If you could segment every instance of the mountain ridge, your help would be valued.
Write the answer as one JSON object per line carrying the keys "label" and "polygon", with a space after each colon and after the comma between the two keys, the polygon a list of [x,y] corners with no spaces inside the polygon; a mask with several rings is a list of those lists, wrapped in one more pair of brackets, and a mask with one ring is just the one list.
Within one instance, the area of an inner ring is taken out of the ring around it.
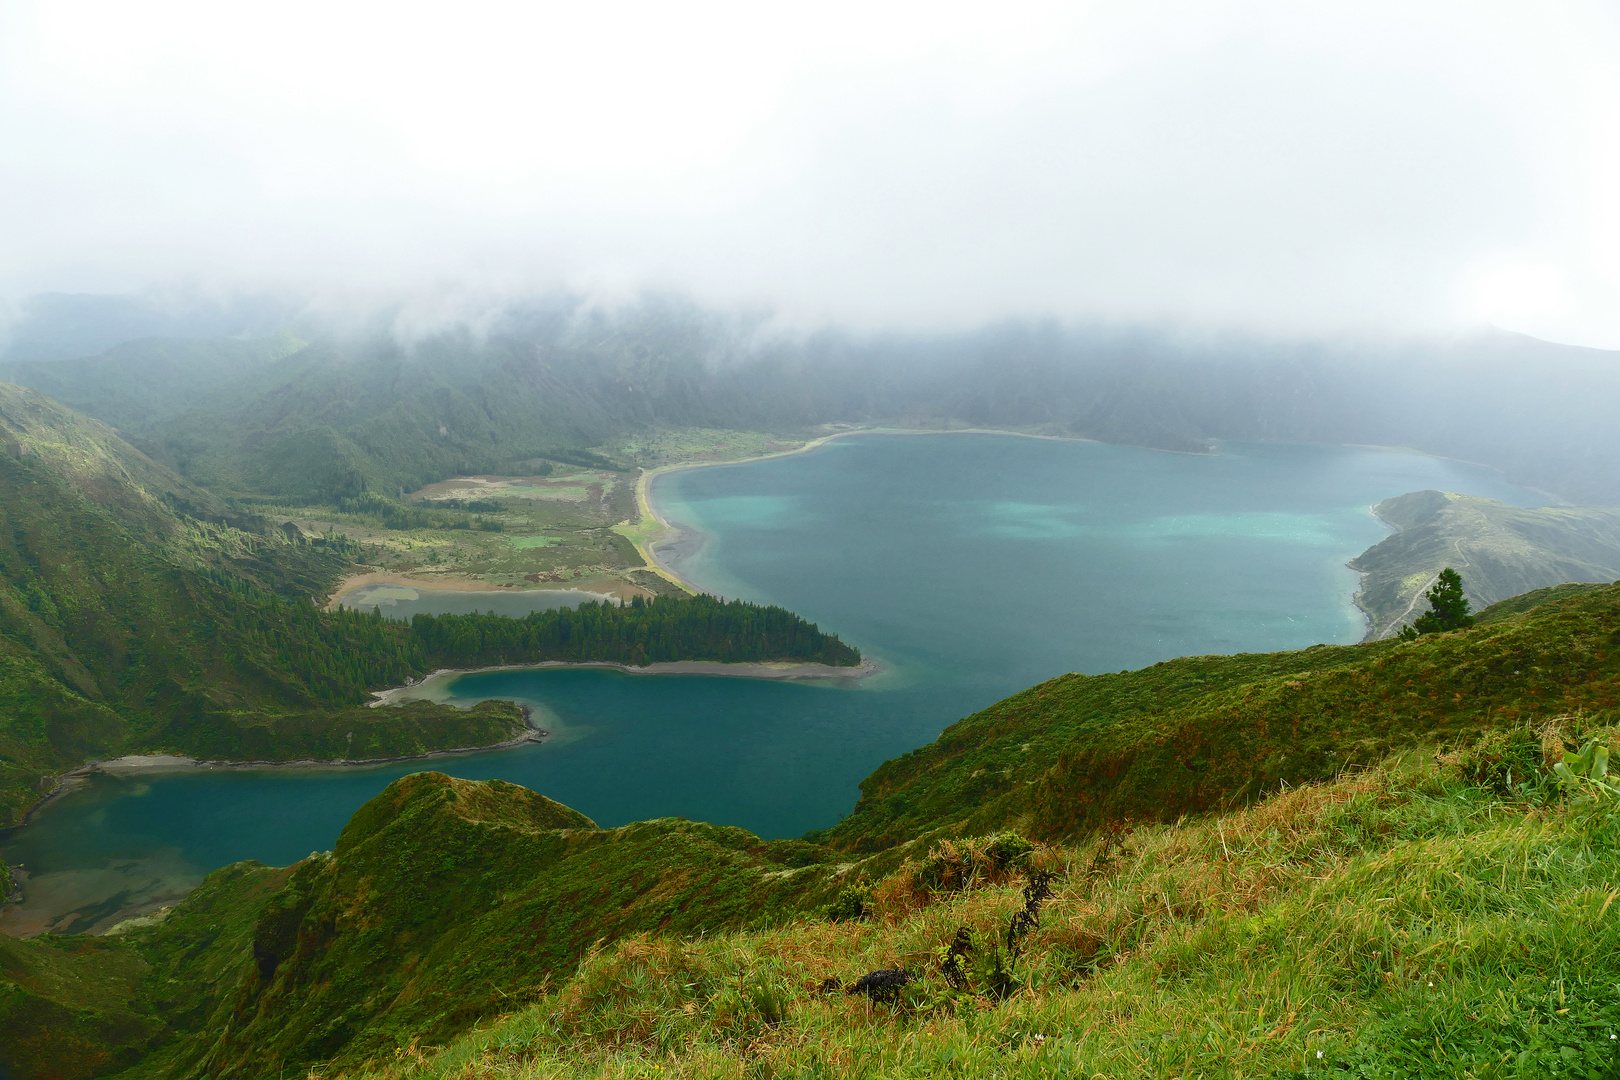
{"label": "mountain ridge", "polygon": [[[79,396],[66,403],[88,411],[111,410],[107,386],[121,379],[129,397],[152,403],[129,433],[153,456],[220,494],[294,497],[327,502],[354,495],[360,486],[392,496],[456,474],[498,473],[537,457],[599,465],[641,433],[697,428],[803,435],[830,423],[993,427],[1187,451],[1206,450],[1213,441],[1283,441],[1396,446],[1488,464],[1515,481],[1580,502],[1620,504],[1620,448],[1600,404],[1620,391],[1617,355],[1500,332],[1453,340],[1311,342],[1179,333],[1167,329],[1008,323],[956,335],[857,335],[834,332],[768,338],[741,321],[663,297],[609,312],[572,305],[513,305],[476,334],[461,326],[411,340],[299,330],[306,347],[263,363],[243,364],[244,342],[222,341],[217,364],[199,342],[142,347],[184,353],[209,390],[198,394],[183,379],[157,394],[137,355],[122,365],[104,358],[0,365],[0,376]],[[217,368],[238,372],[221,382]]]}

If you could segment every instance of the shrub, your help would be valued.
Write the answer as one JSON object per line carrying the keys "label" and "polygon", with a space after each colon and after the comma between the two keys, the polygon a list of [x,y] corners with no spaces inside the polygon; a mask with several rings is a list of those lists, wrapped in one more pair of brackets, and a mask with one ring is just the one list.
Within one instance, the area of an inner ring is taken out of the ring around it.
{"label": "shrub", "polygon": [[943,841],[932,850],[917,872],[918,883],[925,889],[934,893],[958,891],[971,885],[1000,883],[1026,868],[1036,846],[1018,833],[1009,832],[982,837]]}
{"label": "shrub", "polygon": [[1542,734],[1533,728],[1523,726],[1486,732],[1471,743],[1442,761],[1446,764],[1455,766],[1463,781],[1499,794],[1510,794],[1526,790],[1526,786],[1537,783],[1546,771]]}
{"label": "shrub", "polygon": [[862,918],[866,915],[872,899],[871,890],[857,887],[846,887],[840,891],[836,898],[822,909],[823,918],[833,921],[848,921]]}

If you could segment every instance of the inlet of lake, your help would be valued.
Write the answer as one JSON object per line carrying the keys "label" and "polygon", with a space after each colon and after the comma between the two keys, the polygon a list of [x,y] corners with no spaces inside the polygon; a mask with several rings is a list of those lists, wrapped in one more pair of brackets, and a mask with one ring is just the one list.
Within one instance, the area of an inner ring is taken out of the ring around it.
{"label": "inlet of lake", "polygon": [[1368,508],[1384,498],[1427,487],[1469,493],[1531,507],[1546,501],[1483,468],[1396,450],[1229,443],[1204,456],[1080,442],[966,433],[950,435],[855,435],[795,455],[667,473],[654,481],[652,495],[661,512],[689,532],[665,553],[671,567],[709,592],[786,606],[860,648],[885,669],[862,682],[787,682],[685,675],[630,675],[599,669],[514,670],[462,675],[448,689],[457,701],[510,697],[530,704],[552,739],[521,748],[373,767],[199,770],[119,777],[102,775],[51,804],[6,840],[0,856],[25,868],[28,900],[10,921],[14,930],[45,917],[57,930],[100,928],[117,914],[171,902],[213,869],[244,858],[280,865],[331,847],[353,811],[395,778],[426,767],[467,778],[511,780],[575,807],[605,826],[673,815],[742,826],[768,837],[793,836],[834,823],[855,804],[858,782],[882,761],[930,741],[947,725],[1018,690],[1068,671],[1095,673],[1139,667],[1180,655],[1287,649],[1359,640],[1365,623],[1350,601],[1358,578],[1344,563],[1388,533]]}

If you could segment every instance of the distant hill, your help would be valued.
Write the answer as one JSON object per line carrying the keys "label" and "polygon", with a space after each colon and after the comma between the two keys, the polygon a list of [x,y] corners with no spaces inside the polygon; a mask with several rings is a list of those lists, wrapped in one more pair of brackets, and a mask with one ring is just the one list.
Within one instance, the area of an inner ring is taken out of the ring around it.
{"label": "distant hill", "polygon": [[220,391],[256,371],[303,348],[306,343],[290,334],[278,333],[256,339],[142,338],[122,343],[93,355],[46,361],[14,361],[0,366],[6,381],[30,387],[82,413],[95,417],[127,433],[140,433],[173,420],[191,408],[213,402]]}
{"label": "distant hill", "polygon": [[1294,341],[1125,327],[1068,327],[1019,321],[950,335],[761,334],[751,322],[657,297],[610,312],[557,298],[511,306],[474,331],[454,326],[404,343],[386,332],[342,333],[303,324],[293,337],[141,339],[88,358],[0,365],[0,377],[29,385],[123,429],[148,454],[218,494],[262,494],[324,502],[353,495],[361,485],[392,496],[456,474],[519,472],[537,456],[589,465],[610,464],[620,446],[649,431],[696,428],[792,434],[832,423],[993,427],[1198,453],[1222,439],[1400,446],[1497,466],[1511,479],[1579,502],[1620,504],[1620,435],[1609,422],[1620,395],[1620,356],[1498,332],[1454,340]]}
{"label": "distant hill", "polygon": [[140,294],[92,294],[40,293],[24,300],[0,337],[0,363],[65,360],[98,354],[126,342],[152,338],[189,339],[227,339],[272,334],[295,317],[305,303],[295,298],[264,295],[221,297],[194,292],[155,290]]}
{"label": "distant hill", "polygon": [[1520,594],[1565,582],[1604,583],[1620,580],[1620,508],[1555,508],[1525,509],[1483,498],[1436,491],[1420,491],[1385,500],[1373,507],[1376,514],[1399,531],[1349,562],[1350,567],[1366,575],[1355,600],[1370,617],[1369,638],[1388,637],[1428,609],[1422,598],[1441,569],[1450,566],[1461,573],[1466,594],[1476,610]]}

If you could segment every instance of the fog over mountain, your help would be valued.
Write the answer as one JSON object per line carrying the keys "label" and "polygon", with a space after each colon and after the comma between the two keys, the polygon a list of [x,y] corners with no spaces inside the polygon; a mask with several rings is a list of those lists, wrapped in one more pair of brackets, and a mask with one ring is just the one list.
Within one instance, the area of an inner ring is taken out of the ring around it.
{"label": "fog over mountain", "polygon": [[407,296],[413,326],[472,320],[514,298],[564,289],[616,303],[647,289],[681,292],[714,309],[764,311],[790,327],[958,331],[1008,317],[1245,328],[1300,337],[1342,332],[1451,333],[1490,323],[1569,343],[1620,346],[1620,17],[1609,3],[1180,2],[742,5],[470,3],[450,19],[428,6],[295,2],[260,11],[170,0],[134,7],[94,0],[21,0],[0,10],[0,278],[14,319],[36,293],[291,294],[327,313],[366,311]]}

